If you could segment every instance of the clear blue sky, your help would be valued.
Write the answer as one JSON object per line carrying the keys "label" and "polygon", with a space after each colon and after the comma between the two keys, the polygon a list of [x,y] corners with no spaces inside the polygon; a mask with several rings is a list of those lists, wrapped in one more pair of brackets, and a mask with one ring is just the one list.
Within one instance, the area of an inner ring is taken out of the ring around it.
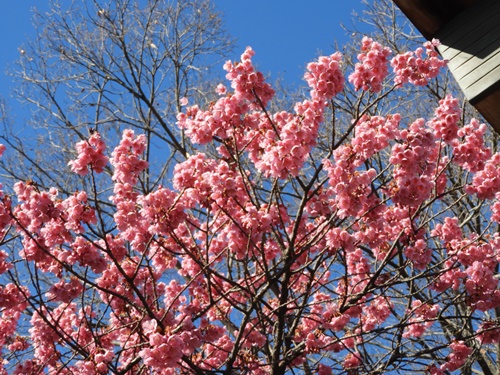
{"label": "clear blue sky", "polygon": [[[296,0],[254,0],[250,2],[241,0],[219,0],[215,2],[223,11],[229,32],[238,39],[238,47],[241,51],[248,45],[254,49],[256,53],[254,60],[262,71],[291,80],[301,79],[306,64],[318,56],[318,52],[329,55],[334,52],[333,45],[336,40],[342,45],[347,39],[345,30],[341,27],[341,23],[350,24],[353,11],[361,12],[362,8],[361,0],[314,0],[310,1]],[[251,2],[251,6],[245,5]]]}
{"label": "clear blue sky", "polygon": [[[359,12],[362,8],[360,0],[315,0],[311,1],[287,0],[214,0],[215,5],[223,12],[227,30],[238,41],[235,60],[248,44],[256,51],[255,62],[261,70],[275,77],[280,77],[288,81],[296,82],[301,79],[305,64],[315,58],[320,50],[323,54],[331,54],[335,39],[343,44],[347,39],[341,23],[349,24],[354,10]],[[19,48],[25,40],[34,34],[34,29],[31,23],[31,10],[35,5],[40,10],[48,10],[48,0],[0,0],[0,97],[8,99],[11,83],[4,73],[8,65],[19,57]]]}

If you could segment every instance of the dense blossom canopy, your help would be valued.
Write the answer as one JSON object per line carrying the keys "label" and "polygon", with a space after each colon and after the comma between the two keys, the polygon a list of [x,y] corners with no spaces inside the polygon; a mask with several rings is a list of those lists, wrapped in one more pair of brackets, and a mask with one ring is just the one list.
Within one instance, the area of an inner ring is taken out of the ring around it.
{"label": "dense blossom canopy", "polygon": [[[128,129],[108,159],[105,143],[97,131],[76,145],[77,158],[69,164],[72,171],[93,182],[111,167],[112,193],[100,192],[95,188],[62,198],[56,189],[42,190],[32,181],[16,183],[13,195],[1,194],[0,223],[4,245],[20,240],[18,251],[0,251],[0,272],[6,281],[0,288],[0,374],[282,374],[292,370],[320,374],[375,374],[416,371],[442,374],[460,369],[481,346],[500,342],[500,327],[488,313],[500,306],[498,279],[500,237],[496,231],[472,232],[446,199],[478,199],[489,208],[489,220],[500,223],[500,199],[500,154],[489,149],[484,142],[486,126],[475,120],[462,126],[459,101],[448,95],[441,100],[433,118],[404,123],[399,113],[379,114],[363,111],[349,124],[327,129],[325,116],[335,107],[335,97],[345,89],[341,54],[323,56],[308,65],[305,79],[310,89],[309,98],[297,103],[292,111],[270,111],[274,91],[252,64],[253,51],[248,47],[239,61],[224,64],[231,89],[218,85],[219,98],[205,109],[188,105],[178,116],[178,126],[200,150],[175,166],[171,185],[141,191],[148,165],[142,157],[148,146],[145,137]],[[365,37],[359,59],[348,79],[357,90],[382,93],[398,89],[402,84],[426,85],[444,65],[435,51],[436,41],[426,43],[423,49],[398,55],[388,62],[392,51]],[[451,169],[468,176],[463,187],[449,179]],[[473,331],[447,329],[468,318]],[[319,138],[330,131],[330,146],[320,146]],[[14,283],[18,273],[38,282]],[[216,145],[212,153],[202,145]],[[105,207],[99,196],[109,197]]]}

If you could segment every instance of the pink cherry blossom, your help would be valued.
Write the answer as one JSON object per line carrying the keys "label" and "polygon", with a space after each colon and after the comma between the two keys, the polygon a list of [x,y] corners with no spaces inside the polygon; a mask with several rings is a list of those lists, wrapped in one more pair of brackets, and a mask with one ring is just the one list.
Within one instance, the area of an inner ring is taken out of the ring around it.
{"label": "pink cherry blossom", "polygon": [[150,224],[148,228],[149,232],[151,233],[167,235],[172,230],[178,226],[184,220],[186,216],[184,212],[185,207],[181,198],[183,197],[165,188],[159,188],[159,189],[145,196],[140,197],[137,199],[137,203],[142,206],[140,213],[143,218],[149,221]]}
{"label": "pink cherry blossom", "polygon": [[428,247],[425,241],[420,239],[413,244],[405,248],[405,254],[408,259],[412,261],[416,269],[421,270],[425,269],[427,265],[431,262],[432,258],[432,250],[428,248]]}
{"label": "pink cherry blossom", "polygon": [[492,321],[487,321],[481,325],[478,329],[479,334],[477,339],[483,344],[500,343],[500,328],[496,322]]}
{"label": "pink cherry blossom", "polygon": [[140,157],[146,149],[146,137],[143,135],[136,136],[132,130],[125,130],[119,145],[114,149],[110,162],[114,168],[113,180],[123,184],[135,185],[137,182],[139,174],[147,167],[147,162]]}
{"label": "pink cherry blossom", "polygon": [[380,44],[367,37],[363,37],[361,51],[363,52],[358,55],[358,59],[360,62],[355,65],[355,70],[349,77],[349,82],[353,83],[356,90],[362,89],[366,91],[378,92],[381,91],[383,82],[388,73],[388,58],[392,52],[388,47],[384,47]]}
{"label": "pink cherry blossom", "polygon": [[341,54],[337,52],[329,56],[323,56],[319,57],[317,62],[312,62],[307,65],[307,71],[304,76],[305,79],[311,89],[311,98],[314,100],[323,101],[327,101],[331,99],[341,91],[342,91],[344,83],[344,77],[340,68],[341,62]]}
{"label": "pink cherry blossom", "polygon": [[398,114],[386,118],[379,116],[370,117],[365,115],[359,119],[355,129],[356,133],[351,143],[353,147],[352,151],[357,159],[364,161],[368,159],[385,148],[389,146],[389,142],[399,137],[399,123],[402,117]]}
{"label": "pink cherry blossom", "polygon": [[344,360],[343,365],[344,369],[352,369],[360,366],[362,362],[360,355],[357,353],[349,353]]}
{"label": "pink cherry blossom", "polygon": [[105,148],[105,144],[98,132],[94,132],[88,140],[84,140],[77,143],[76,147],[78,155],[77,159],[69,162],[72,171],[83,176],[88,174],[88,167],[91,167],[92,171],[99,173],[103,172],[103,168],[107,165],[108,159],[104,154]]}
{"label": "pink cherry blossom", "polygon": [[441,366],[441,370],[453,371],[458,369],[464,365],[472,351],[472,349],[464,343],[461,339],[460,341],[455,341],[450,344],[450,348],[452,351],[448,357],[447,362]]}
{"label": "pink cherry blossom", "polygon": [[49,298],[59,301],[67,303],[71,302],[74,299],[81,295],[84,289],[83,285],[76,279],[72,279],[72,280],[66,283],[63,279],[58,283],[54,284],[50,289],[48,294]]}
{"label": "pink cherry blossom", "polygon": [[470,194],[476,194],[479,199],[492,199],[496,193],[500,191],[500,153],[496,153],[485,163],[484,168],[476,173],[473,178],[472,185],[467,188],[467,192]]}
{"label": "pink cherry blossom", "polygon": [[495,222],[500,223],[500,192],[495,194],[495,202],[491,207],[492,217],[491,215],[491,220]]}
{"label": "pink cherry blossom", "polygon": [[186,133],[194,143],[204,144],[211,141],[215,137],[225,139],[239,135],[240,138],[246,124],[240,119],[249,107],[240,97],[234,95],[232,96],[225,96],[216,101],[207,111],[200,110],[197,106],[189,107],[186,112],[178,114],[178,126],[186,130]]}
{"label": "pink cherry blossom", "polygon": [[1,251],[0,249],[0,274],[2,274],[4,273],[11,268],[12,268],[12,264],[11,264],[8,259],[8,255],[5,251]]}
{"label": "pink cherry blossom", "polygon": [[458,125],[461,115],[461,111],[458,100],[450,95],[447,95],[444,99],[440,100],[439,105],[435,112],[435,118],[430,121],[430,125],[434,130],[436,138],[441,138],[444,142],[450,143],[456,139],[458,131]]}
{"label": "pink cherry blossom", "polygon": [[458,131],[457,136],[463,139],[461,141],[457,139],[453,141],[453,161],[467,170],[474,173],[483,170],[486,162],[491,156],[491,149],[486,146],[484,142],[484,136],[487,129],[486,124],[480,124],[477,120],[472,119],[469,125],[465,126]]}
{"label": "pink cherry blossom", "polygon": [[325,365],[320,363],[318,366],[317,373],[317,375],[332,375],[333,373],[331,368]]}
{"label": "pink cherry blossom", "polygon": [[[434,78],[438,75],[441,68],[445,67],[447,62],[439,58],[439,55],[436,49],[440,44],[436,39],[424,43],[424,48],[419,48],[413,52],[407,52],[396,56],[390,61],[396,76],[394,80],[395,84],[403,84],[408,82],[417,86],[425,86],[430,79]],[[427,56],[423,56],[425,52]]]}
{"label": "pink cherry blossom", "polygon": [[238,100],[243,99],[247,100],[253,108],[261,108],[261,106],[266,107],[268,103],[274,95],[274,91],[269,84],[265,82],[263,74],[261,72],[255,71],[251,60],[255,53],[250,47],[247,47],[245,51],[241,56],[241,61],[233,63],[229,61],[224,65],[224,69],[227,71],[226,78],[231,81],[231,86],[234,90],[235,95]]}
{"label": "pink cherry blossom", "polygon": [[380,297],[370,302],[370,304],[365,306],[363,310],[363,314],[361,318],[363,330],[365,331],[369,331],[373,330],[376,326],[380,325],[386,321],[389,317],[391,313],[391,309],[393,308],[393,304],[387,299]]}
{"label": "pink cherry blossom", "polygon": [[227,92],[227,88],[222,84],[218,84],[216,88],[216,93],[220,95],[225,95]]}
{"label": "pink cherry blossom", "polygon": [[427,330],[430,327],[434,324],[434,321],[440,309],[439,305],[435,304],[436,305],[425,304],[418,300],[414,300],[412,303],[412,308],[410,312],[412,317],[409,319],[408,324],[402,337],[421,337]]}

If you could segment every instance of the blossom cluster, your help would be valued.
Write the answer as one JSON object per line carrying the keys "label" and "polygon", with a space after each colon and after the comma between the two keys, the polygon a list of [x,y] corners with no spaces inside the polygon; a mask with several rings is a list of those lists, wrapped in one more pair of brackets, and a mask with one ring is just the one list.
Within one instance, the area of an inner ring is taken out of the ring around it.
{"label": "blossom cluster", "polygon": [[78,155],[77,159],[69,162],[72,171],[83,176],[88,174],[88,168],[90,167],[95,173],[101,173],[108,162],[108,158],[104,153],[106,147],[104,142],[98,132],[94,132],[88,140],[83,140],[77,143],[76,147]]}
{"label": "blossom cluster", "polygon": [[411,313],[413,317],[409,319],[409,324],[403,334],[404,337],[420,337],[424,334],[426,330],[434,324],[434,321],[440,309],[439,305],[435,304],[435,305],[426,304],[419,300],[414,300],[412,303],[412,309]]}
{"label": "blossom cluster", "polygon": [[344,76],[340,68],[341,60],[341,54],[337,52],[329,56],[321,56],[317,62],[312,62],[307,65],[307,71],[304,76],[305,79],[311,89],[311,98],[314,100],[322,101],[331,99],[343,89],[344,81]]}
{"label": "blossom cluster", "polygon": [[436,168],[437,164],[439,145],[435,140],[434,136],[431,130],[425,126],[425,122],[422,118],[412,123],[409,128],[401,131],[401,138],[405,143],[395,144],[392,149],[392,154],[389,160],[396,168],[393,174],[394,180],[394,186],[391,191],[393,202],[406,206],[417,206],[427,199],[435,185]]}
{"label": "blossom cluster", "polygon": [[362,41],[361,53],[358,56],[359,63],[356,63],[354,72],[348,77],[349,81],[353,84],[356,90],[363,89],[365,92],[369,90],[375,93],[382,90],[382,84],[388,73],[388,58],[392,52],[388,47],[383,47],[380,43],[374,42],[372,38],[364,37]]}
{"label": "blossom cluster", "polygon": [[240,102],[243,98],[244,99],[251,103],[252,108],[261,109],[266,107],[274,95],[274,91],[269,84],[266,83],[262,73],[254,69],[251,59],[255,53],[251,47],[247,47],[245,51],[241,56],[240,62],[233,63],[230,61],[225,62],[224,69],[227,71],[226,78],[231,81],[231,87],[234,89],[235,95]]}
{"label": "blossom cluster", "polygon": [[[453,161],[466,170],[475,173],[484,169],[486,161],[491,157],[491,150],[485,145],[484,138],[487,128],[486,124],[481,124],[476,119],[472,119],[471,123],[459,129],[457,133],[457,138],[453,142]],[[458,140],[462,137],[462,141]]]}
{"label": "blossom cluster", "polygon": [[472,351],[472,349],[464,343],[461,339],[460,341],[456,341],[450,344],[450,348],[452,349],[452,353],[449,355],[448,360],[445,364],[441,366],[441,370],[453,371],[458,369],[464,365]]}
{"label": "blossom cluster", "polygon": [[430,125],[434,130],[436,138],[440,138],[447,143],[451,143],[457,137],[458,129],[459,131],[458,125],[461,115],[461,110],[457,99],[448,94],[444,99],[440,100],[439,105],[435,112],[435,118],[430,121]]}
{"label": "blossom cluster", "polygon": [[224,145],[218,148],[223,157],[228,157],[232,149],[247,151],[257,170],[267,175],[284,179],[289,175],[297,176],[311,150],[316,144],[316,139],[327,101],[340,92],[343,88],[344,79],[340,66],[341,55],[337,53],[319,58],[317,62],[309,63],[305,77],[311,89],[311,99],[296,104],[294,113],[278,112],[270,116],[266,113],[257,111],[248,113],[250,109],[263,109],[275,94],[264,80],[262,74],[255,72],[251,60],[254,53],[248,48],[241,57],[241,61],[236,63],[228,62],[224,66],[228,72],[227,76],[235,93],[230,93],[225,90],[217,90],[224,95],[210,106],[209,110],[202,110],[196,106],[188,107],[186,112],[178,114],[178,126],[183,129],[193,142],[203,144],[215,139],[222,141]]}
{"label": "blossom cluster", "polygon": [[441,68],[446,67],[446,61],[439,58],[439,55],[436,49],[440,44],[438,40],[434,39],[424,43],[424,48],[419,48],[414,52],[408,52],[395,56],[391,61],[391,65],[396,75],[394,82],[398,84],[410,83],[417,86],[423,86],[427,85],[430,79],[437,77]]}

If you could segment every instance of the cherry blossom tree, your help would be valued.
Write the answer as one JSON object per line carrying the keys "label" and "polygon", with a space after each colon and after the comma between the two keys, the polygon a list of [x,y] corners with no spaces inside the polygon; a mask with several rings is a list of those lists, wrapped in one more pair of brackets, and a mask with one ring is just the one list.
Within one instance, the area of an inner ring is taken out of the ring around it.
{"label": "cherry blossom tree", "polygon": [[[3,249],[0,253],[0,340],[3,374],[329,374],[452,373],[456,371],[494,373],[496,357],[482,355],[487,348],[500,343],[500,327],[495,316],[500,303],[497,277],[500,210],[500,155],[484,141],[486,126],[475,119],[463,125],[459,101],[450,95],[440,100],[431,117],[403,121],[401,113],[372,113],[379,103],[389,100],[407,85],[427,85],[445,65],[435,50],[437,40],[415,50],[397,54],[368,37],[363,39],[356,65],[344,75],[342,54],[334,53],[309,63],[304,77],[310,89],[308,98],[296,104],[292,111],[269,110],[275,92],[253,65],[253,49],[247,48],[239,61],[224,64],[228,84],[217,86],[218,99],[206,106],[184,104],[177,117],[177,125],[194,146],[173,169],[171,181],[162,186],[148,186],[148,137],[136,130],[126,129],[114,149],[97,130],[76,144],[76,155],[66,168],[82,178],[82,188],[68,194],[53,188],[45,189],[33,181],[17,182],[12,193],[2,192],[0,216]],[[348,122],[341,122],[335,112],[347,88],[358,91],[358,109]],[[98,182],[109,178],[113,191],[100,190]],[[478,205],[465,212],[458,211],[472,202]]]}
{"label": "cherry blossom tree", "polygon": [[[310,92],[289,110],[278,101],[272,88],[252,65],[253,51],[247,48],[239,61],[224,64],[228,81],[217,86],[214,99],[207,101],[185,82],[196,67],[187,63],[178,70],[181,84],[168,101],[166,86],[157,86],[159,75],[142,74],[139,81],[126,81],[136,72],[166,71],[162,63],[178,56],[152,36],[174,36],[179,34],[154,34],[159,20],[170,19],[157,11],[162,2],[154,1],[148,11],[127,7],[135,2],[118,1],[116,10],[99,3],[87,13],[76,13],[96,28],[94,34],[67,21],[61,9],[55,9],[55,22],[46,18],[50,53],[27,49],[22,62],[26,75],[46,96],[36,104],[79,140],[76,144],[48,139],[62,149],[60,161],[33,159],[32,169],[10,168],[10,177],[22,179],[11,188],[6,180],[0,206],[0,346],[1,374],[404,374],[496,373],[500,336],[497,282],[500,210],[499,155],[488,137],[488,126],[469,117],[459,95],[452,96],[437,73],[445,65],[435,53],[436,40],[408,51],[390,31],[378,42],[364,37],[354,59],[336,52],[309,64],[304,77]],[[67,109],[49,72],[56,54],[69,74],[63,77],[73,102]],[[155,166],[155,141],[170,147],[173,162]],[[207,25],[218,20],[188,6],[196,22],[184,25]],[[6,161],[22,144],[8,137],[9,145],[0,147]],[[159,103],[166,103],[177,112],[177,124],[171,126]],[[133,21],[142,20],[143,32],[131,33]],[[116,49],[95,49],[107,41],[106,34]],[[121,133],[119,143],[111,138],[112,130]],[[125,51],[132,60],[113,59]],[[128,50],[129,42],[146,48]],[[416,89],[431,96],[415,96]],[[151,95],[139,95],[145,86]]]}

